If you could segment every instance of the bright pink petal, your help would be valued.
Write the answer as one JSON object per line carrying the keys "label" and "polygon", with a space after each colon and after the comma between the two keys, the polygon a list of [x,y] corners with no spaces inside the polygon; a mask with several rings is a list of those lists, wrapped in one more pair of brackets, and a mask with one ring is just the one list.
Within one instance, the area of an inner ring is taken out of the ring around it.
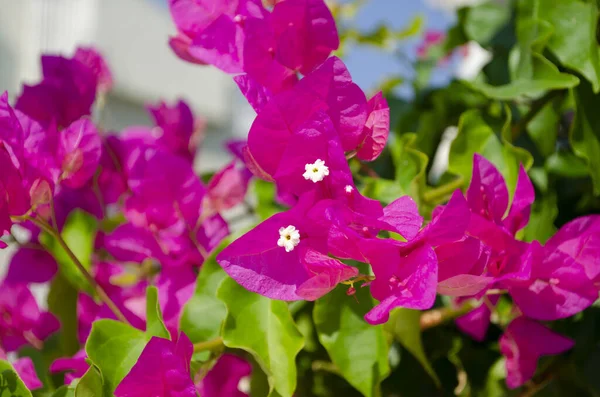
{"label": "bright pink petal", "polygon": [[497,223],[501,223],[508,205],[508,192],[504,178],[493,164],[477,153],[474,155],[473,168],[473,175],[467,193],[467,200],[471,211]]}
{"label": "bright pink petal", "polygon": [[296,90],[306,92],[326,103],[328,108],[327,112],[339,134],[344,150],[349,151],[357,149],[364,139],[364,127],[367,120],[367,103],[365,95],[361,89],[353,82],[350,74],[343,62],[338,57],[330,57],[324,63],[299,82]]}
{"label": "bright pink petal", "polygon": [[561,335],[556,334],[544,326],[534,321],[523,317],[519,317],[511,322],[504,333],[499,342],[502,354],[506,356],[507,384],[510,388],[516,388],[522,385],[534,376],[539,358],[543,355],[552,355],[559,354],[574,347],[574,341]]}
{"label": "bright pink petal", "polygon": [[35,390],[43,387],[43,385],[36,373],[35,368],[32,361],[30,357],[22,357],[13,362],[12,364],[15,370],[25,385],[29,390]]}
{"label": "bright pink petal", "polygon": [[379,220],[388,224],[398,233],[407,240],[411,240],[418,234],[423,222],[423,217],[420,216],[415,201],[409,196],[402,196],[391,203],[383,209],[384,213],[383,217]]}
{"label": "bright pink petal", "polygon": [[215,174],[211,179],[207,187],[208,191],[205,200],[208,200],[206,205],[214,212],[220,212],[234,207],[243,202],[246,195],[251,175],[246,168],[241,169],[236,166],[236,161],[234,161]]}
{"label": "bright pink petal", "polygon": [[523,285],[510,286],[509,291],[513,299],[526,316],[540,320],[553,320],[568,317],[582,311],[593,303],[598,297],[598,291],[587,276],[583,267],[571,257],[557,250],[545,249],[534,255],[531,280]]}
{"label": "bright pink petal", "polygon": [[535,193],[534,188],[523,166],[521,165],[512,204],[509,213],[503,222],[510,232],[514,234],[526,226],[529,221],[531,206],[535,198]]}
{"label": "bright pink petal", "polygon": [[335,22],[331,13],[323,0],[286,0],[275,5],[272,14],[272,21],[277,42],[277,60],[290,69],[297,70],[306,75],[323,62],[329,56],[332,51],[337,49],[340,44]]}
{"label": "bright pink petal", "polygon": [[240,381],[244,378],[249,378],[252,372],[252,366],[245,360],[233,354],[223,354],[202,380],[198,386],[199,393],[204,397],[245,397],[249,395],[239,390]]}
{"label": "bright pink petal", "polygon": [[266,88],[246,74],[235,76],[232,78],[238,86],[241,92],[256,112],[259,113],[264,106],[272,99],[272,93]]}
{"label": "bright pink petal", "polygon": [[407,253],[402,252],[400,248],[392,243],[383,241],[378,243],[372,242],[368,254],[376,278],[371,284],[371,294],[381,302],[365,315],[365,320],[371,324],[379,324],[387,321],[390,310],[396,307],[403,307],[415,309],[429,309],[435,302],[437,278],[437,261],[434,250],[429,245],[423,245]]}
{"label": "bright pink petal", "polygon": [[81,187],[92,178],[96,171],[100,160],[102,144],[97,129],[91,121],[86,119],[81,119],[60,132],[60,136],[58,157],[62,170],[62,183],[69,187],[76,188]]}
{"label": "bright pink petal", "polygon": [[382,92],[379,92],[367,102],[367,109],[369,114],[364,129],[365,140],[361,145],[357,153],[358,158],[365,161],[373,161],[381,154],[387,142],[390,128],[390,110],[386,100]]}
{"label": "bright pink petal", "polygon": [[21,283],[43,283],[51,280],[57,271],[57,264],[54,258],[46,251],[41,248],[38,249],[21,247],[12,257],[9,266],[8,274],[6,275],[5,282],[14,284]]}
{"label": "bright pink petal", "polygon": [[196,397],[196,390],[190,375],[190,362],[193,351],[193,347],[186,335],[182,333],[177,342],[157,337],[153,337],[142,352],[138,360],[131,370],[118,386],[115,391],[115,397],[138,397],[156,395],[157,391],[161,391],[163,396]]}

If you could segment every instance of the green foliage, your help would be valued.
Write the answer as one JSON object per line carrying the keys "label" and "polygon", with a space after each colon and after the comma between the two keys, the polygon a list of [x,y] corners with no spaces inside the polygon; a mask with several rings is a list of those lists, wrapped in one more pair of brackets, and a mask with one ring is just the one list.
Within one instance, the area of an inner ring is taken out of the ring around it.
{"label": "green foliage", "polygon": [[[136,362],[150,338],[147,334],[128,325],[112,320],[99,320],[93,323],[92,329],[87,341],[85,349],[90,361],[99,369],[102,380],[102,387],[105,396],[111,396],[117,386],[130,370]],[[86,387],[96,387],[99,379],[94,379],[95,375],[90,375]]]}
{"label": "green foliage", "polygon": [[374,302],[366,288],[358,289],[355,296],[359,304],[346,294],[346,287],[341,286],[317,301],[313,313],[314,321],[320,341],[329,354],[332,360],[346,380],[363,394],[368,397],[380,395],[379,384],[389,373],[389,367],[387,353],[389,347],[384,334],[382,326],[372,326],[365,322],[363,317],[373,306]]}
{"label": "green foliage", "polygon": [[439,387],[440,381],[436,373],[428,359],[425,352],[421,337],[420,323],[421,311],[400,308],[392,311],[389,319],[385,326],[386,330],[409,352],[414,356]]}
{"label": "green foliage", "polygon": [[180,324],[181,329],[188,336],[193,343],[203,342],[215,338],[219,335],[222,324],[226,316],[227,312],[226,306],[221,300],[217,298],[217,290],[226,277],[225,273],[215,259],[217,254],[228,244],[229,240],[225,240],[215,251],[203,264],[196,283],[196,287],[193,297],[185,304]]}
{"label": "green foliage", "polygon": [[170,339],[170,335],[165,325],[158,299],[158,289],[153,286],[147,287],[146,296],[146,334],[150,337],[154,336],[167,339]]}
{"label": "green foliage", "polygon": [[[69,215],[61,232],[62,238],[81,263],[85,269],[89,269],[91,265],[91,256],[94,251],[94,243],[97,230],[97,220],[89,214],[81,210],[74,210]],[[59,266],[61,274],[78,290],[84,290],[90,294],[94,293],[93,288],[63,248],[56,238],[45,232],[40,235],[40,241],[55,258]]]}
{"label": "green foliage", "polygon": [[13,397],[31,397],[32,395],[11,365],[11,364],[4,360],[0,360],[0,397],[8,396]]}
{"label": "green foliage", "polygon": [[51,283],[48,298],[48,305],[50,312],[54,314],[59,320],[61,324],[60,333],[60,344],[62,352],[66,355],[70,356],[76,353],[79,349],[79,342],[77,336],[77,291],[66,279],[62,274],[58,274]]}
{"label": "green foliage", "polygon": [[74,397],[88,397],[101,396],[104,394],[103,387],[104,382],[102,378],[102,374],[99,369],[95,365],[91,365],[89,369],[78,381],[74,391]]}
{"label": "green foliage", "polygon": [[295,358],[304,345],[304,338],[296,326],[285,302],[271,300],[246,290],[233,280],[228,278],[220,286],[217,295],[227,305],[227,315],[223,328],[222,335],[225,346],[242,349],[252,354],[268,377],[270,396],[291,397],[296,389],[296,369]]}

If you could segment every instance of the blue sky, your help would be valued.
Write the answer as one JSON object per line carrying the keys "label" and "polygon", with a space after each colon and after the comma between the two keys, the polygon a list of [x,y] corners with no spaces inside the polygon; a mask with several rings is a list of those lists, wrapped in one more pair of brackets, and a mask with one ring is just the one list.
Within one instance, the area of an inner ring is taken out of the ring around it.
{"label": "blue sky", "polygon": [[[424,29],[446,30],[454,23],[454,16],[440,10],[435,10],[430,7],[422,0],[372,0],[363,6],[357,15],[356,23],[359,28],[367,30],[376,26],[382,22],[391,27],[400,28],[407,26],[416,15],[421,15],[425,20]],[[368,92],[372,90],[386,75],[396,75],[398,71],[407,73],[406,67],[390,53],[383,52],[379,49],[374,49],[366,47],[354,47],[346,54],[344,59],[352,75],[355,82]],[[418,40],[411,40],[401,44],[401,48],[408,57],[413,58]],[[439,74],[437,79],[444,79],[447,77]]]}

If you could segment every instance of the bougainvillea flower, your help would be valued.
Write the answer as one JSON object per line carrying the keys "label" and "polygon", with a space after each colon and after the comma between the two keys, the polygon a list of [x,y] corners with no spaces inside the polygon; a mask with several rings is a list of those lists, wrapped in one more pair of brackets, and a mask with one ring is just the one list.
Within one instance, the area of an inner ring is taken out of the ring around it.
{"label": "bougainvillea flower", "polygon": [[7,352],[11,352],[17,350],[24,345],[31,344],[40,348],[43,340],[59,328],[59,324],[56,318],[51,314],[40,310],[31,292],[24,284],[14,285],[3,283],[0,287],[0,343]]}
{"label": "bougainvillea flower", "polygon": [[4,282],[11,284],[28,283],[43,283],[51,280],[57,271],[57,264],[55,259],[46,251],[41,246],[37,248],[20,247],[16,253],[12,257],[9,264],[9,269]]}
{"label": "bougainvillea flower", "polygon": [[390,110],[386,100],[381,90],[367,102],[368,117],[363,130],[364,139],[359,148],[357,154],[358,158],[365,161],[374,161],[380,154],[384,148],[388,138],[390,126]]}
{"label": "bougainvillea flower", "polygon": [[[28,389],[31,390],[35,390],[44,386],[36,374],[35,368],[33,362],[30,357],[21,357],[11,362],[12,365],[15,371]],[[7,356],[1,346],[0,349],[0,360],[7,360]]]}
{"label": "bougainvillea flower", "polygon": [[252,0],[247,0],[231,2],[223,2],[212,0],[170,0],[169,5],[172,17],[178,30],[178,35],[170,41],[171,46],[177,54],[183,55],[183,59],[190,58],[201,63],[211,64],[228,73],[240,73],[244,71],[244,43],[246,35],[244,27],[247,19],[264,19],[267,13],[260,1]]}
{"label": "bougainvillea flower", "polygon": [[437,276],[437,261],[433,249],[428,245],[421,245],[407,252],[403,252],[400,246],[392,241],[375,240],[367,247],[367,253],[376,278],[371,284],[371,294],[381,302],[365,315],[365,320],[371,324],[381,324],[388,320],[390,311],[396,307],[404,307],[416,309],[426,309],[431,307],[435,301]]}
{"label": "bougainvillea flower", "polygon": [[244,71],[260,84],[273,93],[278,93],[292,88],[298,80],[297,74],[292,70],[286,67],[279,62],[276,57],[278,49],[274,30],[268,19],[249,18],[244,21],[244,29],[246,36],[244,43]]}
{"label": "bougainvillea flower", "polygon": [[205,121],[199,118],[195,118],[188,104],[180,99],[172,108],[163,102],[154,107],[150,106],[147,108],[160,132],[156,140],[158,145],[170,152],[181,156],[192,161],[202,137]]}
{"label": "bougainvillea flower", "polygon": [[337,49],[339,45],[339,37],[334,19],[329,9],[323,0],[288,0],[275,4],[271,18],[277,43],[276,59],[283,65],[306,75],[319,65],[325,61],[332,51]]}
{"label": "bougainvillea flower", "polygon": [[211,214],[223,211],[234,207],[243,202],[247,192],[250,179],[252,175],[247,168],[238,166],[237,161],[234,160],[214,175],[209,182],[207,188],[207,193],[204,199],[203,211]]}
{"label": "bougainvillea flower", "polygon": [[224,354],[219,357],[217,362],[204,377],[197,386],[198,391],[202,397],[245,397],[249,396],[250,377],[252,370],[252,365],[245,360],[233,354]]}
{"label": "bougainvillea flower", "polygon": [[597,260],[600,256],[600,216],[592,215],[578,218],[564,225],[555,235],[550,238],[546,244],[547,250],[551,247],[571,257],[578,263],[582,265],[588,277],[596,283],[600,275],[600,261]]}
{"label": "bougainvillea flower", "polygon": [[516,388],[522,385],[534,376],[539,358],[544,355],[552,355],[559,354],[568,350],[574,346],[574,341],[566,337],[555,333],[549,329],[535,321],[523,317],[519,317],[511,322],[499,340],[500,350],[506,358],[506,364],[507,376],[506,381],[509,388]]}
{"label": "bougainvillea flower", "polygon": [[[478,307],[466,314],[457,318],[455,322],[458,328],[463,332],[475,340],[480,342],[484,340],[491,321],[491,307],[495,306],[499,299],[499,295],[491,295],[493,296],[484,297],[488,302],[484,302]],[[458,304],[463,303],[465,298],[458,298],[455,303]]]}
{"label": "bougainvillea flower", "polygon": [[46,126],[53,122],[57,124],[59,128],[64,128],[80,118],[91,114],[92,105],[95,99],[97,86],[97,79],[93,71],[80,61],[59,56],[44,55],[41,57],[43,80],[35,86],[23,85],[23,91],[16,103],[16,108]]}
{"label": "bougainvillea flower", "polygon": [[468,223],[468,207],[461,192],[457,190],[445,207],[436,214],[431,222],[416,235],[414,239],[407,242],[402,242],[390,239],[384,240],[375,239],[366,244],[364,250],[375,275],[375,279],[371,284],[371,295],[381,302],[364,316],[366,321],[372,324],[379,324],[387,321],[390,310],[396,307],[404,307],[416,309],[426,309],[431,307],[435,300],[438,275],[438,263],[433,247],[455,241],[464,237],[464,233]]}
{"label": "bougainvillea flower", "polygon": [[326,110],[340,136],[340,140],[345,151],[356,150],[364,138],[364,128],[368,115],[367,101],[364,92],[352,80],[351,76],[344,63],[338,58],[334,56],[329,58],[320,66],[300,81],[297,86],[297,91],[305,91],[326,104]]}
{"label": "bougainvillea flower", "polygon": [[190,364],[193,352],[193,345],[185,334],[181,333],[176,341],[154,337],[150,340],[142,352],[138,360],[130,371],[116,388],[115,397],[145,397],[150,395],[160,397],[197,397],[197,392],[191,377]]}
{"label": "bougainvillea flower", "polygon": [[87,354],[83,348],[70,358],[65,357],[54,360],[49,369],[50,373],[54,374],[58,373],[65,372],[64,381],[65,384],[70,385],[73,381],[82,377],[90,367],[87,361],[86,362]]}
{"label": "bougainvillea flower", "polygon": [[495,166],[476,152],[473,162],[473,173],[470,185],[467,191],[467,201],[473,214],[472,222],[476,223],[482,218],[504,227],[509,233],[513,235],[528,223],[531,207],[534,200],[534,189],[522,165],[520,169],[517,184],[509,214],[505,217],[509,199],[508,190],[504,179]]}
{"label": "bougainvillea flower", "polygon": [[[25,214],[30,209],[29,200],[29,196],[23,186],[20,174],[14,165],[8,152],[0,144],[0,168],[2,171],[0,174],[0,237],[9,233],[12,225],[11,216],[17,216]],[[4,243],[0,242],[4,247]]]}
{"label": "bougainvillea flower", "polygon": [[598,290],[587,276],[583,265],[577,262],[574,258],[551,246],[541,248],[538,243],[534,241],[533,259],[531,276],[529,280],[509,285],[509,292],[515,302],[526,316],[540,320],[553,320],[570,316],[582,311],[593,303],[598,297]]}
{"label": "bougainvillea flower", "polygon": [[95,126],[89,119],[82,119],[75,122],[68,127],[60,131],[57,157],[57,161],[61,166],[61,182],[69,187],[76,188],[81,187],[93,177],[97,169],[100,160],[102,147],[101,139]]}
{"label": "bougainvillea flower", "polygon": [[270,101],[273,95],[269,90],[260,84],[247,74],[239,75],[233,77],[234,82],[236,83],[241,92],[255,111],[259,113],[262,108]]}
{"label": "bougainvillea flower", "polygon": [[367,107],[365,95],[359,87],[351,81],[351,77],[345,66],[339,58],[332,57],[304,78],[291,90],[278,94],[261,109],[251,127],[248,137],[248,150],[261,171],[270,176],[275,173],[290,139],[303,124],[314,118],[315,113],[324,112],[328,115],[341,141],[343,150],[348,151],[355,150],[364,139],[364,128],[367,117]]}
{"label": "bougainvillea flower", "polygon": [[232,243],[217,255],[217,261],[230,276],[247,289],[273,299],[288,300],[314,300],[333,289],[339,282],[349,279],[358,273],[357,269],[346,265],[324,254],[327,250],[327,239],[324,230],[307,219],[306,214],[314,202],[314,197],[304,195],[296,206],[290,210],[274,215]]}
{"label": "bougainvillea flower", "polygon": [[126,214],[133,223],[139,226],[149,227],[153,225],[158,229],[163,229],[183,220],[188,225],[195,225],[200,215],[201,206],[206,189],[195,174],[191,165],[187,160],[163,150],[153,147],[146,147],[136,153],[135,157],[131,158],[128,166],[129,185],[132,195],[127,201],[127,210]]}
{"label": "bougainvillea flower", "polygon": [[113,78],[112,73],[107,63],[99,52],[95,48],[87,47],[78,47],[73,58],[88,67],[96,78],[98,90],[104,92],[109,91],[113,85]]}
{"label": "bougainvillea flower", "polygon": [[485,274],[485,267],[488,262],[490,254],[489,249],[477,239],[470,237],[465,237],[464,239],[439,246],[435,250],[438,261],[438,283],[437,290],[439,294],[458,297],[463,296],[472,296],[477,294],[485,289],[493,282],[494,277]]}
{"label": "bougainvillea flower", "polygon": [[22,185],[32,199],[23,201],[24,206],[32,206],[46,204],[51,196],[54,185],[58,178],[59,172],[55,159],[58,141],[58,135],[55,129],[51,127],[45,129],[38,123],[18,110],[12,109],[8,102],[8,95],[6,91],[0,98],[0,142],[9,155],[10,160],[18,171]]}

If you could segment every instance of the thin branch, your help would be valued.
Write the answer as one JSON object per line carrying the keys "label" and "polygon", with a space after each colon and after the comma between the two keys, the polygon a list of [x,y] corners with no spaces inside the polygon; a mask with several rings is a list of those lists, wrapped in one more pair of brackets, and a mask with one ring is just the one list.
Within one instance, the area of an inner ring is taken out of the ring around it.
{"label": "thin branch", "polygon": [[223,337],[217,337],[213,339],[205,342],[202,342],[194,344],[194,353],[197,353],[207,351],[213,351],[218,350],[224,347]]}
{"label": "thin branch", "polygon": [[431,204],[435,204],[439,201],[444,199],[448,196],[452,194],[456,189],[460,189],[464,184],[464,177],[459,177],[455,179],[444,185],[431,189],[423,194],[423,201]]}
{"label": "thin branch", "polygon": [[67,254],[68,256],[85,278],[95,290],[102,302],[104,302],[119,320],[129,325],[131,325],[121,311],[106,293],[102,287],[98,284],[94,278],[82,264],[64,240],[58,231],[45,221],[41,219],[27,216],[23,219],[28,220],[33,223],[52,236],[59,244]]}

